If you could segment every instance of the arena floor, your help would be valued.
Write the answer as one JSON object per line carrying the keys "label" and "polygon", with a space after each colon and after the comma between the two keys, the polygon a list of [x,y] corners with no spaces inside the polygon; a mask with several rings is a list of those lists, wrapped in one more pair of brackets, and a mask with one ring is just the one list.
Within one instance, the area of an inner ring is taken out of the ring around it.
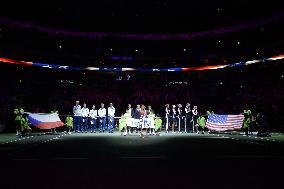
{"label": "arena floor", "polygon": [[257,188],[276,186],[281,182],[282,175],[277,172],[283,170],[284,150],[284,134],[273,132],[271,137],[244,136],[238,132],[218,134],[207,134],[201,135],[189,133],[161,133],[161,136],[148,136],[141,138],[136,133],[129,136],[121,136],[120,132],[110,133],[85,133],[68,135],[64,133],[33,133],[29,136],[17,139],[14,134],[0,134],[0,157],[2,162],[1,175],[2,180],[7,184],[7,188],[13,188],[27,184],[29,187],[54,188],[62,187],[71,188],[124,188],[135,184],[135,188],[146,188],[150,182],[152,187],[165,187],[176,188],[192,186],[196,188],[210,188],[214,185],[229,188],[236,188],[243,187]]}

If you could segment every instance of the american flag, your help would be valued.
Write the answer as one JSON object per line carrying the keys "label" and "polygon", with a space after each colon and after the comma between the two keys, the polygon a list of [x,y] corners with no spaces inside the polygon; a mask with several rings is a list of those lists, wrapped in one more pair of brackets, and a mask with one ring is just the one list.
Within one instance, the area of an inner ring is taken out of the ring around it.
{"label": "american flag", "polygon": [[241,129],[244,117],[245,116],[241,114],[237,115],[226,115],[214,114],[210,114],[209,116],[208,114],[208,119],[206,125],[206,126],[209,130],[222,131],[230,130]]}

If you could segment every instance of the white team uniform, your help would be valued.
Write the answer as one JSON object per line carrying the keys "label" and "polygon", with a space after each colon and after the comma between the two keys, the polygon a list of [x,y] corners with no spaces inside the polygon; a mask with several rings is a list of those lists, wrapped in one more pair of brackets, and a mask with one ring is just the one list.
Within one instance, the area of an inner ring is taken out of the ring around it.
{"label": "white team uniform", "polygon": [[108,107],[108,114],[110,117],[114,117],[115,115],[115,108],[113,107]]}
{"label": "white team uniform", "polygon": [[106,109],[104,108],[100,108],[98,111],[98,116],[101,118],[106,117]]}
{"label": "white team uniform", "polygon": [[84,117],[88,117],[89,115],[89,109],[88,108],[84,108],[84,106],[81,110],[81,116]]}
{"label": "white team uniform", "polygon": [[93,109],[91,109],[89,113],[89,117],[93,119],[97,119],[96,118],[98,114],[98,111]]}
{"label": "white team uniform", "polygon": [[82,121],[84,124],[86,120],[87,121],[86,117],[87,119],[89,115],[89,109],[84,107],[81,109],[81,115],[83,119],[82,120]]}
{"label": "white team uniform", "polygon": [[75,116],[81,116],[81,106],[79,105],[75,105],[73,108],[74,117]]}
{"label": "white team uniform", "polygon": [[94,122],[93,119],[97,119],[96,118],[98,114],[98,111],[93,109],[91,109],[89,113],[89,117],[93,120],[90,121],[93,126]]}

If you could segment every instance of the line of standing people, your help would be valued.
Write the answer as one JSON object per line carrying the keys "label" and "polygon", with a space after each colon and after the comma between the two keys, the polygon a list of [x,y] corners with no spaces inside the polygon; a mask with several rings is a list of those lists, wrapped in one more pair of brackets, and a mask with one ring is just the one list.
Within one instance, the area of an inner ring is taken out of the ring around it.
{"label": "line of standing people", "polygon": [[74,122],[74,127],[73,131],[78,133],[83,132],[87,133],[89,128],[91,133],[94,132],[95,134],[97,127],[97,123],[99,126],[99,132],[103,132],[107,130],[108,130],[109,133],[113,133],[113,130],[115,126],[115,120],[114,122],[115,113],[115,109],[112,103],[110,103],[110,105],[107,109],[105,108],[103,103],[101,103],[100,108],[97,110],[95,105],[93,105],[91,110],[88,109],[85,102],[82,108],[78,101],[76,101],[76,103],[74,107],[73,106]]}
{"label": "line of standing people", "polygon": [[177,132],[182,132],[182,129],[185,133],[190,132],[197,132],[198,130],[197,126],[196,126],[198,115],[198,111],[197,106],[193,106],[191,110],[190,103],[186,103],[186,105],[184,109],[182,108],[182,104],[174,105],[171,106],[168,104],[165,105],[165,125],[166,133],[168,133],[171,127],[173,133],[175,133],[177,127]]}

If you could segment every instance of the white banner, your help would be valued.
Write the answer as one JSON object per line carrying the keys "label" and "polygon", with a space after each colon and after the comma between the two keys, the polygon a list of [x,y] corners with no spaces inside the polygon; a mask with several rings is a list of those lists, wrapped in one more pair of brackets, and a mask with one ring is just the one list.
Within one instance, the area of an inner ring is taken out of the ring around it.
{"label": "white banner", "polygon": [[154,119],[152,118],[140,119],[128,118],[127,121],[127,125],[128,127],[143,128],[155,128],[154,123]]}

